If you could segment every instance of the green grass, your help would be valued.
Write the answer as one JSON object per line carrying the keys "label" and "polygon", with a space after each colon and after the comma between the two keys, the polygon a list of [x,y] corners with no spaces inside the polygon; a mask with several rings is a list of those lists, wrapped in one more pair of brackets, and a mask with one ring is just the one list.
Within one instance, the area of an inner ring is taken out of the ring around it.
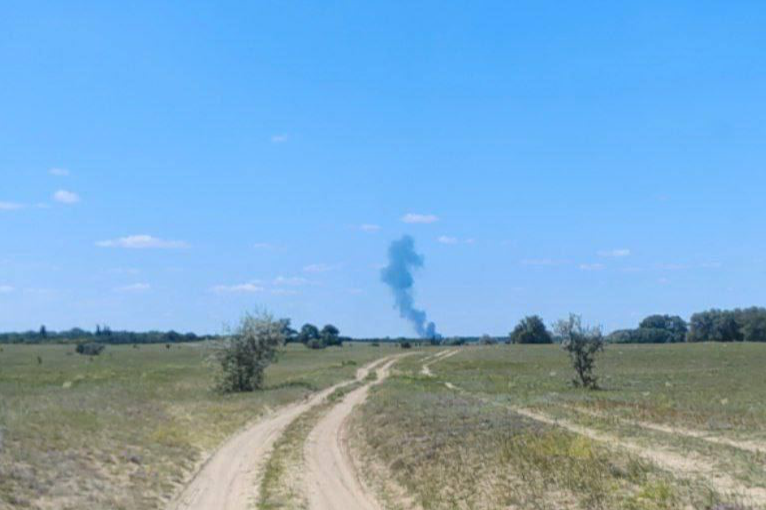
{"label": "green grass", "polygon": [[[425,509],[562,508],[643,510],[705,508],[738,501],[738,496],[716,492],[705,478],[669,471],[626,449],[527,418],[513,411],[518,408],[532,409],[647,448],[659,448],[679,456],[696,456],[745,487],[766,487],[766,456],[682,435],[658,432],[631,425],[635,420],[707,433],[736,440],[764,441],[766,429],[766,345],[687,344],[656,346],[609,346],[597,365],[602,387],[598,392],[576,389],[569,384],[572,374],[566,354],[557,346],[499,346],[462,348],[460,354],[432,364],[433,378],[420,375],[421,359],[409,358],[398,363],[399,372],[377,388],[354,422],[364,433],[356,446],[366,457],[378,458],[398,484],[404,486]],[[445,386],[446,381],[465,391],[453,391]]]}
{"label": "green grass", "polygon": [[312,392],[353,376],[358,366],[391,352],[393,348],[374,348],[359,344],[317,351],[292,345],[267,372],[266,390],[248,394],[220,395],[211,391],[213,368],[207,361],[209,352],[203,344],[179,344],[167,349],[164,345],[110,346],[100,356],[92,358],[73,354],[73,346],[2,346],[0,365],[0,508],[115,509],[138,509],[161,508],[200,460],[226,437],[271,408],[299,399]]}

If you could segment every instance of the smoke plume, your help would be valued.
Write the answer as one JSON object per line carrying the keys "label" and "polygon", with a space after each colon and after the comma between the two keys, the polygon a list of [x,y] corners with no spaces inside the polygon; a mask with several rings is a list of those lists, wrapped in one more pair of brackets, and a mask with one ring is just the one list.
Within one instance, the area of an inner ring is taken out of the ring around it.
{"label": "smoke plume", "polygon": [[404,236],[399,240],[391,242],[388,252],[389,265],[381,270],[381,280],[391,288],[395,301],[395,307],[400,311],[400,316],[410,321],[418,335],[423,338],[438,338],[434,322],[428,322],[426,312],[415,308],[413,293],[414,280],[412,270],[423,267],[424,261],[423,257],[415,252],[414,241],[411,236]]}

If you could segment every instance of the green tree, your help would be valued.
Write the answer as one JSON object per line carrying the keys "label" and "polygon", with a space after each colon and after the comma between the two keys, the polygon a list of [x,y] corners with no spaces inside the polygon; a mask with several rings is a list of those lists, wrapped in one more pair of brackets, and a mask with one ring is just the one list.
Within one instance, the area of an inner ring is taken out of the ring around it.
{"label": "green tree", "polygon": [[511,343],[520,344],[549,344],[553,341],[550,333],[547,329],[542,319],[536,315],[528,316],[521,320],[510,335],[510,339]]}
{"label": "green tree", "polygon": [[556,334],[562,338],[562,346],[568,353],[576,374],[573,385],[595,390],[598,386],[598,377],[594,374],[596,357],[604,348],[604,339],[600,328],[592,328],[582,325],[581,316],[570,314],[569,319],[559,321],[555,328]]}
{"label": "green tree", "polygon": [[688,330],[686,322],[680,316],[660,315],[651,315],[643,320],[639,325],[639,329],[653,329],[666,332],[667,336],[666,343],[675,343],[685,341]]}
{"label": "green tree", "polygon": [[298,341],[305,344],[312,340],[320,339],[320,333],[318,328],[312,324],[307,323],[303,325],[300,331],[297,336]]}
{"label": "green tree", "polygon": [[340,337],[340,332],[338,328],[331,324],[328,324],[323,327],[320,333],[320,337],[324,343],[328,346],[342,346],[342,341]]}
{"label": "green tree", "polygon": [[226,393],[254,391],[263,387],[265,369],[276,359],[279,347],[284,344],[284,336],[283,325],[266,312],[259,312],[255,314],[246,313],[242,318],[237,328],[227,337],[220,342],[214,355],[221,368],[217,384],[219,390]]}

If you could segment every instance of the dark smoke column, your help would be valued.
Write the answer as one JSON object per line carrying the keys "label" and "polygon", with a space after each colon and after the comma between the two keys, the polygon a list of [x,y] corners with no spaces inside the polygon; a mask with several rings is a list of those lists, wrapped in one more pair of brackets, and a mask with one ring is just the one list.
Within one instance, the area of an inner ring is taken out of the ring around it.
{"label": "dark smoke column", "polygon": [[424,263],[423,257],[415,252],[414,241],[412,237],[406,235],[399,240],[392,242],[388,251],[389,264],[381,272],[381,280],[391,288],[395,301],[395,307],[400,311],[400,316],[410,321],[418,335],[423,338],[435,338],[439,337],[434,322],[428,322],[426,312],[415,308],[413,293],[414,279],[411,270],[423,267]]}

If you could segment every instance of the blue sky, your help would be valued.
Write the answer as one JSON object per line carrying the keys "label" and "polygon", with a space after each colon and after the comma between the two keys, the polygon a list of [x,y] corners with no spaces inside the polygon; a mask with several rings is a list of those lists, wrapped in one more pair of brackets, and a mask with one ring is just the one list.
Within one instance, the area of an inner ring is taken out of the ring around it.
{"label": "blue sky", "polygon": [[765,304],[766,239],[763,233],[766,148],[766,8],[759,2],[297,2],[134,2],[129,8],[112,2],[9,2],[4,3],[0,32],[0,330],[77,326],[218,332],[244,310],[260,305],[297,322],[336,323],[344,333],[363,336],[410,334],[410,328],[393,309],[393,299],[379,278],[389,242],[410,233],[426,262],[416,281],[416,301],[445,334],[506,334],[523,314],[538,313],[550,322],[572,311],[608,329],[633,325],[644,315],[662,311],[686,316],[700,309]]}

